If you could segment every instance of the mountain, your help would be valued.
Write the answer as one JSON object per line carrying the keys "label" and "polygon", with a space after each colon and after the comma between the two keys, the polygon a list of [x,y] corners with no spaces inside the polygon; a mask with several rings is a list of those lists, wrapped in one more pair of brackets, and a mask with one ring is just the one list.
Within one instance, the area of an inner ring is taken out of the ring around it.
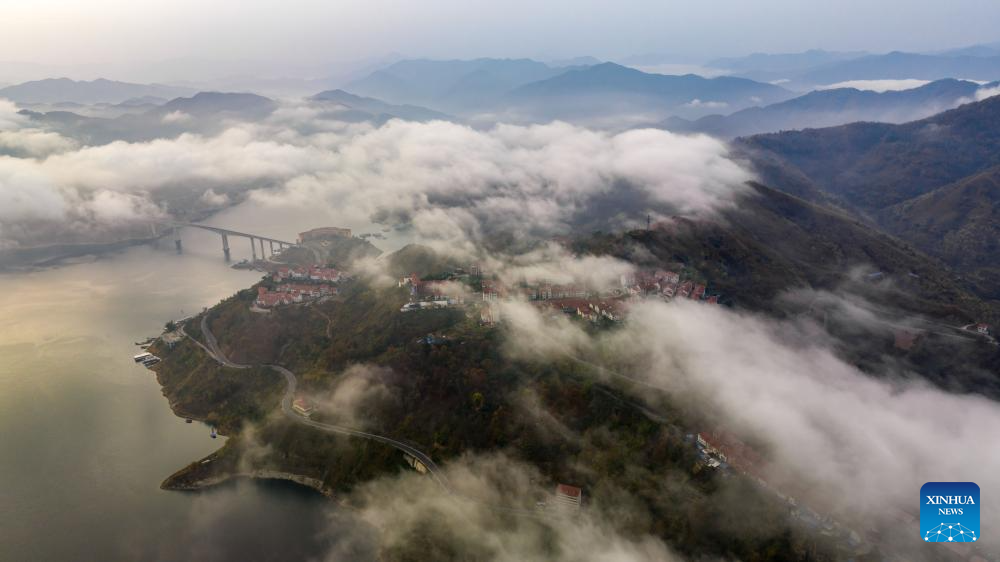
{"label": "mountain", "polygon": [[103,103],[118,104],[133,98],[151,97],[162,98],[172,98],[193,94],[193,90],[157,84],[139,84],[107,80],[102,78],[91,81],[77,81],[65,78],[32,81],[0,89],[0,96],[22,104],[52,104],[62,102],[70,102],[82,104],[92,104]]}
{"label": "mountain", "polygon": [[1000,167],[995,167],[882,210],[879,214],[879,222],[888,230],[958,269],[971,272],[995,293],[1000,293],[1000,236]]}
{"label": "mountain", "polygon": [[1000,276],[993,268],[1000,260],[1000,247],[993,243],[996,226],[997,168],[1000,164],[1000,95],[978,102],[970,103],[929,118],[900,125],[876,123],[856,123],[838,127],[760,135],[739,140],[737,144],[756,164],[759,176],[770,185],[809,197],[818,190],[845,206],[865,212],[884,228],[930,254],[936,255],[970,277],[982,295],[1000,299]]}
{"label": "mountain", "polygon": [[867,56],[855,59],[822,66],[797,74],[794,78],[798,82],[815,86],[833,84],[853,80],[910,79],[937,80],[947,78],[993,81],[1000,79],[1000,56],[987,57],[963,55],[957,56],[916,54],[899,52],[892,52],[887,54]]}
{"label": "mountain", "polygon": [[349,83],[344,89],[359,95],[381,99],[394,104],[415,104],[451,112],[471,111],[488,105],[508,91],[524,84],[554,76],[566,70],[527,59],[484,59],[440,61],[421,59],[400,61],[377,71],[362,79]]}
{"label": "mountain", "polygon": [[949,79],[936,81],[920,87],[907,90],[879,92],[846,88],[814,91],[802,96],[767,106],[748,108],[729,115],[708,115],[693,122],[676,118],[663,122],[663,127],[676,132],[699,132],[725,138],[796,129],[828,127],[859,121],[874,121],[890,123],[901,123],[924,118],[954,107],[974,96],[980,85],[972,82]]}
{"label": "mountain", "polygon": [[424,121],[439,120],[454,121],[455,117],[419,106],[409,105],[400,105],[390,104],[374,98],[358,96],[340,89],[321,92],[311,97],[310,100],[322,102],[332,102],[341,106],[361,112],[378,121],[385,121],[394,117],[411,121]]}
{"label": "mountain", "polygon": [[929,118],[900,125],[877,123],[856,123],[838,127],[760,135],[743,140],[745,145],[774,153],[803,172],[823,189],[852,205],[867,210],[875,210],[902,202],[996,165],[1000,165],[1000,95],[979,102],[971,103]]}
{"label": "mountain", "polygon": [[985,57],[995,57],[1000,56],[1000,42],[993,42],[995,43],[973,45],[961,48],[947,50],[937,54],[949,56],[962,56]]}
{"label": "mountain", "polygon": [[215,134],[222,131],[230,120],[256,121],[270,115],[277,107],[277,103],[268,98],[252,94],[238,93],[201,92],[191,97],[174,99],[164,104],[147,108],[139,104],[139,112],[122,114],[112,118],[87,116],[68,111],[51,111],[47,112],[21,111],[34,121],[52,128],[60,133],[86,144],[104,144],[119,140],[130,142],[141,142],[161,138],[172,138],[186,132],[195,132],[203,134]]}
{"label": "mountain", "polygon": [[158,117],[178,112],[195,117],[238,117],[248,119],[262,118],[273,112],[277,107],[277,103],[268,98],[254,94],[243,93],[200,92],[191,97],[180,97],[172,100],[148,113],[147,115]]}
{"label": "mountain", "polygon": [[814,67],[856,59],[867,55],[867,52],[836,52],[814,49],[802,52],[777,54],[757,53],[740,57],[720,58],[709,61],[706,66],[713,68],[723,69],[732,74],[751,78],[768,80],[793,72],[803,71]]}
{"label": "mountain", "polygon": [[[884,295],[880,299],[893,299],[892,306],[933,316],[951,316],[956,323],[990,313],[957,277],[934,259],[916,251],[906,243],[843,211],[808,201],[752,181],[747,191],[734,208],[722,212],[717,220],[676,218],[637,237],[656,242],[645,247],[659,259],[658,266],[680,261],[706,275],[715,290],[736,300],[744,307],[766,309],[774,306],[776,297],[797,287],[809,286],[816,289],[837,290],[852,282],[852,270],[864,266],[894,279],[905,291],[894,296]],[[852,290],[865,292],[863,283]]]}
{"label": "mountain", "polygon": [[676,76],[647,73],[613,63],[605,63],[569,71],[554,77],[524,85],[510,92],[505,98],[506,105],[516,113],[533,115],[537,118],[575,119],[582,116],[627,114],[662,115],[703,115],[725,107],[736,109],[788,99],[793,93],[777,86],[734,77],[705,78],[692,74]]}

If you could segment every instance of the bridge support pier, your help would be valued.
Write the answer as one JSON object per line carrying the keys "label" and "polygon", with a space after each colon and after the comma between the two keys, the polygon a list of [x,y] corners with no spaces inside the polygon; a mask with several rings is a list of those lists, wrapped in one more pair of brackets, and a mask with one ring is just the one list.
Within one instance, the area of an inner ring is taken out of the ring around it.
{"label": "bridge support pier", "polygon": [[230,262],[230,248],[227,234],[221,234],[224,257],[226,262]]}
{"label": "bridge support pier", "polygon": [[258,239],[260,247],[260,252],[261,258],[262,260],[266,259],[266,257],[264,249],[263,239]]}
{"label": "bridge support pier", "polygon": [[269,241],[270,253],[271,256],[275,255],[274,254],[274,243],[273,241]]}
{"label": "bridge support pier", "polygon": [[252,261],[256,262],[257,261],[257,257],[256,246],[255,241],[253,237],[250,237],[250,243],[252,254]]}
{"label": "bridge support pier", "polygon": [[182,254],[182,242],[180,236],[179,229],[175,228],[173,229],[173,233],[176,251],[178,254]]}

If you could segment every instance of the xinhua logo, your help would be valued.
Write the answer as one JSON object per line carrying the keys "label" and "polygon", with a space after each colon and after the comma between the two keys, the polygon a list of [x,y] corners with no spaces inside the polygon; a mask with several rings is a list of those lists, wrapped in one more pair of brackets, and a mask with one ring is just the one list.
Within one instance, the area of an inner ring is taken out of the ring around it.
{"label": "xinhua logo", "polygon": [[927,542],[978,542],[980,534],[980,489],[977,484],[970,482],[928,482],[922,486],[920,493],[921,497],[920,520],[922,539]]}

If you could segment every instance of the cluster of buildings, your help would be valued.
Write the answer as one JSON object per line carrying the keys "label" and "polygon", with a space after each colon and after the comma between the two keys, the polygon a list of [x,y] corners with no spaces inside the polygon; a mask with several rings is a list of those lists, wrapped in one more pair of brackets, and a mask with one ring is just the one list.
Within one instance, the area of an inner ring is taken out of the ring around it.
{"label": "cluster of buildings", "polygon": [[401,308],[401,312],[406,312],[430,308],[441,308],[465,304],[460,291],[456,287],[455,282],[446,280],[422,280],[415,272],[410,275],[402,278],[397,283],[397,287],[408,287],[410,292],[410,301]]}
{"label": "cluster of buildings", "polygon": [[295,280],[304,280],[333,283],[340,281],[343,275],[340,271],[334,268],[327,268],[315,266],[305,267],[294,267],[280,266],[272,272],[272,277],[275,282],[281,282],[288,279]]}
{"label": "cluster of buildings", "polygon": [[762,456],[752,448],[731,434],[721,430],[710,431],[696,434],[696,441],[700,454],[710,467],[719,467],[723,464],[764,483],[764,462]]}
{"label": "cluster of buildings", "polygon": [[656,270],[652,271],[640,271],[633,274],[623,275],[620,279],[621,285],[629,295],[638,296],[658,296],[666,300],[681,298],[699,301],[704,301],[711,304],[718,304],[718,295],[706,295],[707,286],[703,284],[698,284],[690,280],[681,282],[679,273],[663,270]]}
{"label": "cluster of buildings", "polygon": [[258,287],[258,294],[255,304],[261,308],[265,308],[298,303],[326,296],[337,294],[338,289],[327,285],[287,283],[279,285],[272,291],[265,287]]}
{"label": "cluster of buildings", "polygon": [[280,266],[272,271],[272,279],[276,284],[275,288],[258,287],[258,294],[254,304],[259,308],[264,309],[303,302],[337,294],[339,289],[331,284],[339,282],[345,277],[343,273],[333,268],[327,268],[315,266],[305,267],[296,267]]}
{"label": "cluster of buildings", "polygon": [[629,308],[644,298],[661,298],[668,301],[677,298],[683,298],[711,304],[719,304],[719,295],[706,295],[706,285],[688,281],[681,281],[680,273],[664,270],[647,270],[621,276],[620,285],[601,291],[592,290],[580,285],[547,283],[527,284],[512,288],[496,280],[482,279],[482,296],[481,321],[485,324],[494,324],[500,320],[499,302],[517,297],[523,298],[542,309],[560,312],[594,322],[610,321],[617,322],[624,320]]}

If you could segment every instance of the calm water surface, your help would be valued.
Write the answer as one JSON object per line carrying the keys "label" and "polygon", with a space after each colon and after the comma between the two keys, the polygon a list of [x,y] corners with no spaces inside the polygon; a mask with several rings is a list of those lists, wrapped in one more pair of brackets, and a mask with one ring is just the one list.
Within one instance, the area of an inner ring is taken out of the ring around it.
{"label": "calm water surface", "polygon": [[[140,351],[133,343],[160,332],[166,320],[191,314],[253,283],[260,274],[229,269],[222,261],[220,240],[212,234],[184,231],[185,254],[177,256],[168,240],[160,248],[140,247],[96,260],[33,273],[0,274],[0,560],[289,560],[319,557],[338,540],[331,528],[332,506],[320,496],[289,484],[243,482],[198,494],[160,491],[159,483],[175,470],[221,446],[222,441],[209,439],[209,428],[173,416],[151,372],[134,363],[131,356]],[[297,228],[246,222],[251,213],[244,207],[216,217],[216,224],[292,239]],[[249,244],[233,243],[235,260],[249,255]]]}

